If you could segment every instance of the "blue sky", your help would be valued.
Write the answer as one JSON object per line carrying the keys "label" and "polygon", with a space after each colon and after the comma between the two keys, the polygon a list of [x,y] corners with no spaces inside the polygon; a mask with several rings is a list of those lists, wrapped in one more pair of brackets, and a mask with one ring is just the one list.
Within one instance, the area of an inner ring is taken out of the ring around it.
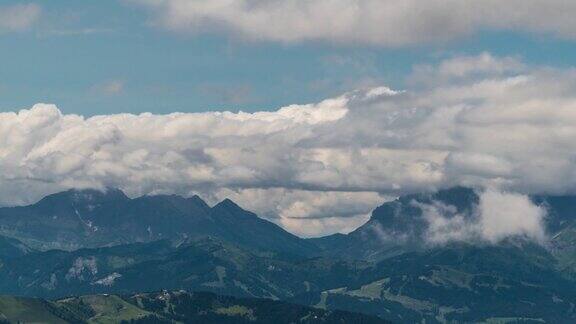
{"label": "blue sky", "polygon": [[[55,103],[63,112],[89,115],[125,112],[136,113],[143,112],[166,113],[176,111],[191,112],[213,110],[272,110],[288,104],[314,102],[358,88],[385,84],[393,88],[403,88],[405,78],[416,64],[432,63],[454,55],[471,55],[486,51],[499,56],[518,56],[531,65],[572,66],[576,60],[576,42],[553,37],[506,31],[479,32],[464,38],[431,44],[412,44],[408,46],[390,47],[368,44],[336,44],[329,42],[299,42],[289,43],[245,40],[222,33],[175,33],[153,25],[150,10],[126,1],[82,1],[61,0],[36,2],[43,14],[29,30],[0,33],[0,111],[11,111],[29,107],[38,102]],[[2,1],[3,6],[28,2]]]}

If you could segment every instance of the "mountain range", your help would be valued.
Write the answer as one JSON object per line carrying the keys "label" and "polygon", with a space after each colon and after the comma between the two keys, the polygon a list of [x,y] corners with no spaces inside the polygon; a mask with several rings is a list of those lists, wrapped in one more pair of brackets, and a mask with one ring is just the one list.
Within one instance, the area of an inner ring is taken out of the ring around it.
{"label": "mountain range", "polygon": [[261,250],[275,250],[288,253],[311,254],[315,252],[314,245],[287,232],[278,226],[242,209],[232,201],[227,199],[210,208],[198,195],[188,198],[172,195],[145,196],[134,199],[129,198],[121,191],[114,188],[105,191],[89,190],[71,190],[51,195],[30,206],[5,208],[0,208],[0,235],[16,238],[32,248],[40,250],[58,249],[67,250],[108,246],[139,242],[148,242],[164,239],[175,241],[203,237],[217,237],[249,248]]}
{"label": "mountain range", "polygon": [[351,233],[312,239],[302,239],[227,200],[210,207],[198,197],[148,196],[131,199],[118,190],[72,190],[51,195],[30,206],[0,208],[0,293],[57,300],[69,296],[113,294],[128,296],[147,291],[204,291],[241,298],[263,298],[327,310],[342,310],[362,313],[397,323],[460,323],[475,322],[498,323],[573,323],[576,319],[576,196],[532,196],[531,203],[547,211],[544,223],[548,239],[544,244],[519,234],[497,242],[448,241],[442,244],[431,244],[425,240],[429,222],[422,205],[441,204],[453,212],[445,217],[473,217],[480,200],[480,191],[459,187],[436,192],[402,196],[375,209],[369,221]]}

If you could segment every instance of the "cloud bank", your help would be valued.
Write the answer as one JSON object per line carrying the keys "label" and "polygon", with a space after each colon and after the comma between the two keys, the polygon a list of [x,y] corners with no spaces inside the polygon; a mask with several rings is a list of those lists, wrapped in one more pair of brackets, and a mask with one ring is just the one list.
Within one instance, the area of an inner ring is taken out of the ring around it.
{"label": "cloud bank", "polygon": [[[418,66],[412,76],[409,89],[394,91],[384,87],[355,91],[314,104],[288,106],[269,112],[245,113],[218,112],[95,116],[90,118],[63,114],[53,105],[39,104],[29,109],[0,114],[0,203],[4,205],[29,203],[46,194],[69,188],[100,187],[119,187],[132,196],[151,193],[199,194],[211,201],[229,197],[298,234],[310,236],[349,230],[363,222],[372,209],[394,195],[445,188],[457,185],[498,189],[519,193],[576,193],[576,71],[527,67],[515,58],[501,58],[486,53],[476,56],[451,58],[436,66]],[[494,229],[491,235],[497,238],[500,234]]]}
{"label": "cloud bank", "polygon": [[193,33],[212,32],[222,32],[248,39],[289,43],[304,41],[324,41],[343,44],[358,43],[392,47],[445,41],[468,35],[481,30],[502,30],[549,34],[570,39],[576,38],[576,2],[564,0],[492,0],[472,1],[450,0],[316,0],[312,1],[292,0],[210,0],[127,0],[151,8],[157,25],[176,31]]}

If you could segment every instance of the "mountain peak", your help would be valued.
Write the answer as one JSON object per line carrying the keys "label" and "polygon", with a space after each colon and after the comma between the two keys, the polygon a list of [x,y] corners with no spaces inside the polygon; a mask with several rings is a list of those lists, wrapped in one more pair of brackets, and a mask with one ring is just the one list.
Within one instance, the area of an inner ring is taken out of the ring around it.
{"label": "mountain peak", "polygon": [[[462,186],[460,186],[443,189],[430,193],[421,193],[402,196],[395,201],[407,206],[413,202],[429,204],[437,202],[456,207],[459,212],[469,211],[474,206],[478,204],[478,195],[475,189]],[[380,207],[382,207],[390,204],[391,203],[386,203]]]}
{"label": "mountain peak", "polygon": [[209,205],[200,197],[198,195],[194,195],[191,197],[187,199],[191,201],[194,203],[194,204],[202,207],[206,209],[210,209]]}
{"label": "mountain peak", "polygon": [[89,204],[100,203],[110,201],[119,201],[130,200],[120,189],[106,187],[102,190],[98,189],[72,189],[46,196],[38,204],[42,205],[46,204],[91,203]]}
{"label": "mountain peak", "polygon": [[243,210],[241,207],[231,200],[227,198],[226,198],[214,206],[213,209],[218,209],[235,210]]}
{"label": "mountain peak", "polygon": [[179,206],[177,209],[190,211],[190,208],[195,209],[201,210],[205,212],[210,211],[210,206],[202,199],[197,195],[187,198],[180,195],[174,194],[162,194],[158,195],[148,195],[133,199],[136,201],[146,201],[153,204],[166,204],[174,206]]}

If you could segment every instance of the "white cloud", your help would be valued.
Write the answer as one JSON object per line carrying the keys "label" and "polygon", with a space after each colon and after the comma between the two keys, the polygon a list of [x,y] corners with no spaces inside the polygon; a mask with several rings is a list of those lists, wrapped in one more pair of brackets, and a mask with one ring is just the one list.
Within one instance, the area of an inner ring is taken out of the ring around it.
{"label": "white cloud", "polygon": [[109,96],[117,95],[123,92],[125,88],[125,81],[123,80],[110,80],[105,82],[98,84],[95,85],[90,88],[90,91],[94,93],[101,94]]}
{"label": "white cloud", "polygon": [[449,242],[457,242],[461,241],[470,242],[474,242],[480,238],[479,231],[481,228],[475,219],[469,219],[474,216],[468,215],[464,215],[458,214],[456,208],[452,206],[448,206],[435,201],[432,205],[416,204],[422,210],[424,218],[428,224],[424,239],[428,243],[434,245],[442,245]]}
{"label": "white cloud", "polygon": [[70,28],[66,29],[55,29],[42,31],[47,35],[60,36],[81,36],[101,34],[106,34],[113,33],[115,30],[108,28],[81,28],[73,29]]}
{"label": "white cloud", "polygon": [[[63,115],[55,106],[43,104],[15,113],[0,113],[0,204],[16,204],[30,202],[48,193],[71,187],[120,187],[132,195],[160,192],[187,194],[197,193],[215,200],[229,195],[245,206],[300,234],[309,235],[349,230],[366,219],[370,210],[389,196],[461,185],[496,188],[507,192],[528,193],[576,193],[576,71],[526,67],[518,60],[482,54],[474,57],[458,57],[416,72],[423,73],[429,82],[419,83],[404,91],[393,91],[384,87],[358,91],[310,105],[293,105],[269,112],[245,113],[220,112],[97,116],[89,118],[73,115]],[[467,66],[481,66],[480,72]]]}
{"label": "white cloud", "polygon": [[32,27],[40,18],[42,10],[38,5],[32,4],[17,4],[19,5],[4,6],[0,6],[0,33],[7,32],[23,31]]}
{"label": "white cloud", "polygon": [[496,244],[507,238],[521,236],[542,244],[546,243],[546,235],[544,221],[546,210],[536,205],[525,195],[504,192],[488,189],[479,194],[479,205],[474,208],[470,215],[463,215],[458,213],[455,207],[436,202],[430,205],[422,204],[416,205],[423,210],[423,216],[428,224],[424,239],[428,243],[434,245],[440,245],[450,242],[460,242],[458,241]]}
{"label": "white cloud", "polygon": [[544,209],[533,204],[527,196],[510,193],[503,193],[492,190],[488,190],[481,195],[479,207],[481,217],[480,224],[482,237],[492,243],[498,242],[507,237],[515,235],[523,235],[539,242],[544,242],[546,237],[543,222],[546,212]]}
{"label": "white cloud", "polygon": [[423,84],[452,82],[466,79],[471,81],[481,79],[487,76],[500,76],[512,73],[519,73],[526,70],[526,66],[517,58],[513,57],[505,57],[497,58],[486,51],[476,56],[467,56],[457,57],[441,62],[439,66],[425,65],[418,65],[414,68],[414,72],[409,81],[414,85]]}
{"label": "white cloud", "polygon": [[576,38],[576,22],[573,18],[576,13],[576,3],[568,0],[492,0],[472,1],[450,0],[316,0],[312,1],[292,0],[272,0],[262,1],[240,0],[127,0],[152,9],[155,14],[156,24],[172,30],[195,33],[208,32],[223,32],[254,40],[276,41],[285,43],[316,40],[340,43],[361,43],[388,46],[400,46],[449,40],[471,34],[480,30],[509,30],[550,34],[571,39]]}

